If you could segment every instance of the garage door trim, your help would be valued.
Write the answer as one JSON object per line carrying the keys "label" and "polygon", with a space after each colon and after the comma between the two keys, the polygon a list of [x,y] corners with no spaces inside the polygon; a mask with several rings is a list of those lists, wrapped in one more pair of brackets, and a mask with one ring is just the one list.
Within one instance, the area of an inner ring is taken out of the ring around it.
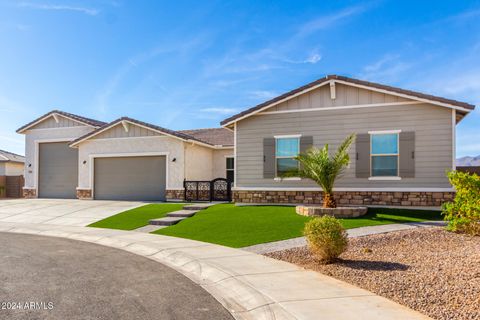
{"label": "garage door trim", "polygon": [[89,165],[90,181],[89,181],[93,199],[95,198],[95,194],[94,187],[95,187],[94,178],[95,173],[94,170],[95,165],[94,164],[94,160],[97,158],[107,158],[130,157],[137,157],[160,156],[165,156],[165,180],[166,178],[165,185],[165,189],[168,190],[169,188],[169,156],[170,152],[142,152],[138,153],[120,153],[98,154],[89,154]]}
{"label": "garage door trim", "polygon": [[[39,159],[40,153],[40,144],[43,143],[69,142],[73,141],[76,138],[74,137],[70,138],[66,138],[48,139],[38,139],[34,140],[35,146],[35,150],[34,169],[35,173],[34,178],[34,187],[38,196],[39,192],[39,168],[40,163]],[[28,165],[30,164],[27,164],[27,170],[29,169]],[[41,129],[34,129],[37,130],[43,130]],[[51,131],[51,128],[47,129]],[[62,128],[60,129],[64,129],[66,128]]]}

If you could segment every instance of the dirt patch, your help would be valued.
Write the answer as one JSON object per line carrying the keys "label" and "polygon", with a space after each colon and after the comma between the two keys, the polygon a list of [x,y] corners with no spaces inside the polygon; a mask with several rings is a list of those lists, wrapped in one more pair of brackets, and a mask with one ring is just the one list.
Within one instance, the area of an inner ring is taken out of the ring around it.
{"label": "dirt patch", "polygon": [[320,265],[305,247],[275,252],[265,255],[278,259],[290,262],[348,282],[410,307],[435,319],[480,319],[480,238],[450,233],[440,228],[421,228],[417,229],[350,239],[348,251],[341,255],[342,260],[330,265]]}

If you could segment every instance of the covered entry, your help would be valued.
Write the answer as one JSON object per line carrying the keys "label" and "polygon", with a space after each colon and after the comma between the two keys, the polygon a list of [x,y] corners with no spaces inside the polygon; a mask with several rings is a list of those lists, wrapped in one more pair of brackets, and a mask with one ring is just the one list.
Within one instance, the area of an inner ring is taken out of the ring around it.
{"label": "covered entry", "polygon": [[100,157],[94,159],[94,199],[113,200],[121,200],[160,201],[165,200],[166,179],[166,156],[135,156],[133,157]]}
{"label": "covered entry", "polygon": [[52,143],[39,143],[38,192],[39,198],[76,198],[76,190],[78,178],[78,149],[70,148],[67,142],[56,142]]}

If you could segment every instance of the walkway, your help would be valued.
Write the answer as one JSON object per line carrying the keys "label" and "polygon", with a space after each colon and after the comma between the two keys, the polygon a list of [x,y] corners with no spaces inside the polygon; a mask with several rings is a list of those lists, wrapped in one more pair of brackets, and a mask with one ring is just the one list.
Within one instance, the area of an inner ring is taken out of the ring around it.
{"label": "walkway", "polygon": [[165,227],[173,225],[178,223],[181,221],[191,217],[201,210],[203,210],[220,203],[225,203],[223,202],[211,202],[207,203],[190,204],[183,206],[182,210],[175,211],[167,213],[166,217],[154,219],[150,220],[148,225],[135,229],[136,232],[150,233]]}
{"label": "walkway", "polygon": [[[376,234],[392,232],[412,229],[420,227],[445,226],[445,221],[425,221],[423,222],[417,222],[398,224],[393,224],[373,226],[361,227],[347,230],[348,237],[358,237]],[[242,250],[259,254],[262,254],[306,246],[307,244],[305,237],[299,237],[290,239],[260,244],[242,248]]]}
{"label": "walkway", "polygon": [[80,227],[5,222],[0,224],[0,231],[18,233],[24,233],[67,238],[100,244],[125,250],[161,263],[183,274],[199,285],[213,296],[237,319],[333,319],[337,320],[348,319],[428,319],[428,317],[375,294],[313,271],[307,271],[293,265],[241,250],[191,240],[127,231]]}

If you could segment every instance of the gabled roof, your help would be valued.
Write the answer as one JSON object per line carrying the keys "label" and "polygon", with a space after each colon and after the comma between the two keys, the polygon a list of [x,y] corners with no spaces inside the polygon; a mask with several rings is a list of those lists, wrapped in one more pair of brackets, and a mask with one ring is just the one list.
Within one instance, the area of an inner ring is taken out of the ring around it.
{"label": "gabled roof", "polygon": [[0,162],[13,162],[24,163],[25,161],[25,157],[14,153],[3,150],[0,150]]}
{"label": "gabled roof", "polygon": [[418,99],[427,100],[434,104],[443,104],[464,109],[463,111],[467,111],[474,110],[475,106],[468,103],[426,94],[418,92],[380,84],[351,78],[343,76],[333,75],[329,75],[325,77],[312,82],[281,95],[230,117],[222,121],[220,125],[225,126],[242,118],[246,117],[263,109],[266,109],[272,105],[282,102],[297,95],[333,81],[336,82],[355,85],[388,92],[392,94],[400,95],[414,99]]}
{"label": "gabled roof", "polygon": [[234,146],[234,136],[233,132],[227,129],[223,128],[206,128],[202,129],[198,129],[186,130],[177,131],[186,134],[193,137],[197,139],[213,145],[230,146]]}
{"label": "gabled roof", "polygon": [[95,127],[99,127],[105,124],[105,122],[100,121],[65,112],[57,110],[53,110],[42,116],[30,122],[16,130],[17,133],[22,133],[30,128],[46,119],[55,114],[62,116],[89,126]]}
{"label": "gabled roof", "polygon": [[[127,117],[123,117],[116,120],[106,124],[89,133],[86,134],[72,141],[69,146],[73,147],[84,141],[97,135],[125,121],[125,122],[144,127],[157,132],[186,141],[193,141],[209,147],[214,147],[215,145],[197,138],[191,135],[184,133],[180,131],[176,131],[168,129],[155,125]],[[222,130],[226,129],[220,128]]]}

